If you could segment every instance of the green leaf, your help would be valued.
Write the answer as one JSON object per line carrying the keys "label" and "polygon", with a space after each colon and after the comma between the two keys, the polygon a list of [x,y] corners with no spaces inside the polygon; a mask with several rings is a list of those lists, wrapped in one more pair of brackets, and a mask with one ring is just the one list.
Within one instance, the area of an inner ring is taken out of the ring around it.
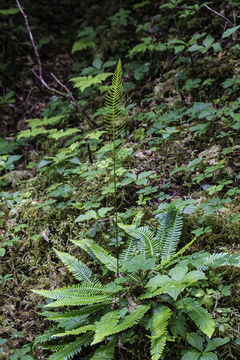
{"label": "green leaf", "polygon": [[81,129],[75,128],[68,128],[68,129],[64,131],[63,129],[59,130],[57,130],[53,133],[48,136],[48,137],[53,139],[55,140],[59,140],[61,138],[69,136],[74,134],[81,131],[79,130]]}
{"label": "green leaf", "polygon": [[73,54],[78,51],[85,50],[87,48],[91,47],[95,47],[96,45],[96,43],[92,40],[86,39],[83,39],[76,41],[73,45],[71,53]]}
{"label": "green leaf", "polygon": [[228,29],[223,33],[222,38],[225,38],[231,35],[232,34],[240,28],[240,25],[233,27]]}
{"label": "green leaf", "polygon": [[181,281],[187,277],[184,275],[186,275],[188,271],[188,267],[186,265],[182,266],[178,266],[180,265],[176,266],[169,271],[169,275],[172,276],[170,277],[176,281]]}
{"label": "green leaf", "polygon": [[93,219],[98,219],[98,215],[97,215],[96,211],[92,210],[87,211],[85,214],[83,214],[78,217],[77,218],[75,221],[75,222],[79,222],[86,221]]}
{"label": "green leaf", "polygon": [[194,351],[189,351],[185,353],[181,359],[182,360],[198,360],[200,358],[201,354],[202,353],[192,350]]}
{"label": "green leaf", "polygon": [[156,360],[160,359],[161,356],[165,346],[167,338],[167,336],[163,335],[161,337],[157,338],[151,339],[151,347],[150,352],[151,350],[151,360]]}
{"label": "green leaf", "polygon": [[206,352],[206,353],[204,352],[200,358],[199,360],[218,360],[218,359],[217,355],[212,352]]}
{"label": "green leaf", "polygon": [[102,63],[103,63],[101,59],[97,58],[95,58],[92,64],[92,66],[96,68],[97,69],[101,69],[102,65]]}
{"label": "green leaf", "polygon": [[228,338],[215,338],[211,340],[210,339],[205,350],[206,351],[210,351],[214,350],[219,347],[222,346],[230,341],[230,339]]}
{"label": "green leaf", "polygon": [[75,82],[74,87],[79,88],[82,92],[88,87],[95,85],[100,84],[104,81],[110,76],[113,74],[111,73],[102,73],[95,76],[94,77],[90,75],[88,76],[78,77],[70,79],[70,81]]}
{"label": "green leaf", "polygon": [[206,48],[210,48],[213,43],[214,43],[214,39],[211,35],[207,35],[207,37],[203,40],[203,44]]}
{"label": "green leaf", "polygon": [[204,338],[195,333],[192,332],[187,334],[187,340],[190,344],[191,345],[197,349],[198,350],[202,352],[203,350],[203,348]]}
{"label": "green leaf", "polygon": [[98,214],[101,219],[103,217],[113,209],[113,207],[102,207],[104,208],[100,208],[98,211]]}
{"label": "green leaf", "polygon": [[0,15],[13,15],[19,12],[19,9],[17,8],[12,8],[8,9],[4,9],[6,10],[0,9]]}
{"label": "green leaf", "polygon": [[190,272],[184,277],[183,281],[184,283],[188,283],[191,284],[198,281],[199,280],[207,279],[206,278],[205,274],[201,271],[197,270],[195,270]]}
{"label": "green leaf", "polygon": [[6,252],[5,248],[0,248],[0,257],[3,257],[4,256]]}

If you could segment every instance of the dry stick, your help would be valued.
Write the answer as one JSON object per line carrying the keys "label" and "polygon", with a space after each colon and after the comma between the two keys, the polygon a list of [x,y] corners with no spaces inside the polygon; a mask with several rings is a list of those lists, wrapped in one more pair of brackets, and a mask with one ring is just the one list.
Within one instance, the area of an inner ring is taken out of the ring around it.
{"label": "dry stick", "polygon": [[[24,18],[26,27],[29,34],[29,35],[38,64],[39,74],[37,74],[35,70],[32,68],[33,73],[47,89],[55,93],[65,97],[67,96],[65,93],[61,92],[56,89],[49,86],[46,82],[43,77],[42,64],[40,56],[31,31],[27,17],[19,1],[20,0],[16,0],[17,5]],[[71,101],[71,104],[78,109],[78,110],[92,127],[97,127],[97,125],[86,113],[78,104],[76,100],[73,96],[69,89],[63,84],[61,82],[52,72],[51,75],[55,80],[58,84],[62,86],[69,96]]]}
{"label": "dry stick", "polygon": [[230,20],[221,14],[216,11],[207,5],[205,3],[204,5],[207,9],[211,11],[215,14],[219,16],[229,23],[233,25],[234,27],[234,23]]}

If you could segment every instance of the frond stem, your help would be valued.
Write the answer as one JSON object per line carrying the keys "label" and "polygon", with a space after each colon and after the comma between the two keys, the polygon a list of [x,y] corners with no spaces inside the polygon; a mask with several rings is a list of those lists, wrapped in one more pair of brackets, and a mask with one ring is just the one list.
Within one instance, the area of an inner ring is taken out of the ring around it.
{"label": "frond stem", "polygon": [[115,130],[113,133],[113,174],[114,192],[114,201],[115,219],[115,236],[116,240],[117,256],[117,274],[119,277],[119,249],[118,230],[118,221],[117,202],[117,195],[116,176],[116,153],[115,134]]}

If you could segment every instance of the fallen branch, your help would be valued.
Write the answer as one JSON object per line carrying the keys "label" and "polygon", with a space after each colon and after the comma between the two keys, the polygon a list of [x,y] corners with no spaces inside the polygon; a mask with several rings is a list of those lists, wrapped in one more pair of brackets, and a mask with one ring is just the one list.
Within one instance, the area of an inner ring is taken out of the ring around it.
{"label": "fallen branch", "polygon": [[204,5],[207,9],[211,11],[215,14],[222,18],[229,23],[234,26],[234,23],[230,20],[221,14],[219,13],[215,10],[208,6],[209,5],[204,4]]}
{"label": "fallen branch", "polygon": [[17,5],[24,18],[26,27],[31,41],[38,65],[38,74],[32,67],[32,70],[33,74],[37,77],[44,87],[45,87],[50,91],[62,96],[66,97],[70,99],[70,103],[76,108],[78,109],[78,110],[86,120],[91,127],[97,127],[97,125],[78,104],[77,101],[72,94],[72,92],[52,73],[50,73],[51,75],[58,84],[64,89],[66,93],[59,91],[56,89],[49,86],[47,82],[44,80],[43,75],[43,69],[41,59],[31,31],[26,13],[24,11],[19,1],[20,0],[16,0]]}

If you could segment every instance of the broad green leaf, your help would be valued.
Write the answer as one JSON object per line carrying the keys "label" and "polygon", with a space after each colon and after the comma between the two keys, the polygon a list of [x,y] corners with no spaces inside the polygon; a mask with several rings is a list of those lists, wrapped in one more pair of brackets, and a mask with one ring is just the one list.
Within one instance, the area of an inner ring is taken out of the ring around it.
{"label": "broad green leaf", "polygon": [[200,358],[199,360],[218,360],[218,358],[216,354],[212,352],[204,352]]}
{"label": "broad green leaf", "polygon": [[75,222],[79,222],[86,221],[93,219],[98,219],[98,215],[97,215],[96,211],[92,210],[87,211],[85,214],[80,215],[75,221]]}
{"label": "broad green leaf", "polygon": [[190,344],[191,345],[197,349],[198,350],[202,352],[203,351],[203,347],[204,339],[203,337],[198,335],[198,334],[192,332],[187,334],[187,340]]}
{"label": "broad green leaf", "polygon": [[188,267],[186,266],[176,266],[169,271],[169,276],[170,274],[171,278],[177,281],[178,281],[178,282],[183,280],[184,277],[184,280],[188,271]]}
{"label": "broad green leaf", "polygon": [[190,284],[199,280],[201,280],[206,279],[206,278],[205,274],[201,271],[197,270],[193,270],[195,271],[192,271],[188,273],[187,274],[184,278],[183,281],[185,283],[190,283]]}
{"label": "broad green leaf", "polygon": [[233,27],[228,29],[223,33],[222,38],[225,38],[231,35],[240,28],[240,25]]}
{"label": "broad green leaf", "polygon": [[206,352],[214,350],[219,347],[222,346],[230,341],[230,339],[228,338],[216,338],[209,340],[209,341],[205,350]]}
{"label": "broad green leaf", "polygon": [[96,68],[97,69],[101,69],[102,65],[102,60],[99,58],[95,58],[92,64],[92,66]]}
{"label": "broad green leaf", "polygon": [[180,359],[183,360],[199,360],[199,359],[201,355],[201,353],[194,350],[193,351],[189,351],[183,355],[184,356]]}

